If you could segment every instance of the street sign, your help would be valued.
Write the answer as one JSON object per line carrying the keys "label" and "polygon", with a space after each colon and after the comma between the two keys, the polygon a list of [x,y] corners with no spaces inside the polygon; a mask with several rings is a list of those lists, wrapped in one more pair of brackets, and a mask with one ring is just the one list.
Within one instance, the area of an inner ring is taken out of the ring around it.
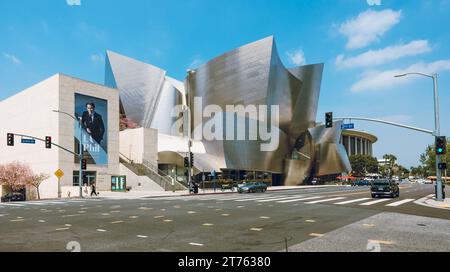
{"label": "street sign", "polygon": [[34,139],[22,138],[21,141],[22,144],[35,144],[36,142],[36,140]]}
{"label": "street sign", "polygon": [[348,124],[342,124],[341,128],[344,129],[354,129],[355,127],[356,126],[352,123]]}
{"label": "street sign", "polygon": [[60,169],[59,169],[53,174],[59,179],[60,179],[64,176],[64,172]]}

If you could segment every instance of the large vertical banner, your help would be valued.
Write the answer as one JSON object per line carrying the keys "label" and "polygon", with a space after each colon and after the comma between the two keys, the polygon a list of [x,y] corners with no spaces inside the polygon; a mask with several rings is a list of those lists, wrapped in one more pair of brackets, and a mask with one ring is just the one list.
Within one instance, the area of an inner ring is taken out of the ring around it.
{"label": "large vertical banner", "polygon": [[[106,100],[79,94],[75,94],[75,116],[79,122],[76,124],[75,131],[75,150],[79,153],[79,145],[80,137],[82,137],[82,141],[84,152],[84,159],[87,159],[88,164],[107,165],[108,163],[108,104]],[[76,156],[75,163],[80,162]]]}

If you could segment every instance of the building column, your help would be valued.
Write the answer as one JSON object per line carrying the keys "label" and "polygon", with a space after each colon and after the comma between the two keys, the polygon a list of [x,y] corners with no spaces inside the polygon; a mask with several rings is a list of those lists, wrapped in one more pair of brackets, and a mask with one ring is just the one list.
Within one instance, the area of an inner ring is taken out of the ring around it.
{"label": "building column", "polygon": [[348,145],[347,144],[348,151],[348,155],[351,156],[351,136],[349,136],[347,137]]}

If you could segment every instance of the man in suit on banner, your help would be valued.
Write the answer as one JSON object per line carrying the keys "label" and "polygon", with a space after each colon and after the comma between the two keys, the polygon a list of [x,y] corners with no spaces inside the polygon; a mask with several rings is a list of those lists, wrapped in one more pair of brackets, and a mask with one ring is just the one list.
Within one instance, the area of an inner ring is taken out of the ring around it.
{"label": "man in suit on banner", "polygon": [[101,115],[95,112],[95,104],[92,102],[87,102],[86,107],[87,111],[83,112],[83,114],[81,120],[83,129],[100,145],[103,140],[104,135],[105,131],[104,123]]}

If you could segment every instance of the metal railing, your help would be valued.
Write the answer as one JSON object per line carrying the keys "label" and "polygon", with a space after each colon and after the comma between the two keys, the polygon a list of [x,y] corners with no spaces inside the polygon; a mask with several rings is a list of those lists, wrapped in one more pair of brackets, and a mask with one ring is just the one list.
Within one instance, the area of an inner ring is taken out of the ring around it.
{"label": "metal railing", "polygon": [[156,183],[166,191],[177,190],[183,190],[188,189],[184,185],[175,180],[174,181],[174,185],[172,185],[172,179],[168,175],[161,171],[154,165],[148,161],[144,159],[142,163],[136,163],[132,160],[123,154],[119,153],[120,157],[120,161],[128,168],[138,176],[146,176]]}

